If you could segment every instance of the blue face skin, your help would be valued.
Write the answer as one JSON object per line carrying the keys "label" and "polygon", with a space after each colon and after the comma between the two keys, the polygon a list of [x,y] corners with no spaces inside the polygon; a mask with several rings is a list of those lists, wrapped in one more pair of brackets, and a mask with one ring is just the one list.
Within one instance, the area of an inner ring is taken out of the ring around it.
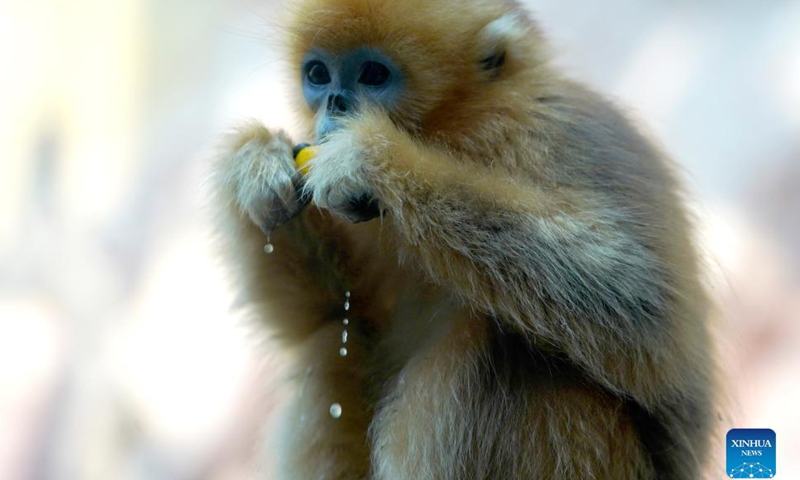
{"label": "blue face skin", "polygon": [[304,97],[310,108],[316,112],[316,142],[320,142],[329,134],[338,128],[338,120],[357,111],[362,102],[377,104],[390,112],[399,102],[404,88],[403,74],[393,61],[376,49],[368,48],[359,48],[354,50],[336,54],[323,50],[313,50],[307,54],[302,63],[301,70]]}

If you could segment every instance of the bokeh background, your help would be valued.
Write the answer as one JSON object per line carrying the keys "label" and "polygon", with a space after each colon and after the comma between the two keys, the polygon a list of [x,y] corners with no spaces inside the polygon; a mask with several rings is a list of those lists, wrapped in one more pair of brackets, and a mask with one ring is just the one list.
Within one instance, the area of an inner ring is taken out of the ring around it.
{"label": "bokeh background", "polygon": [[[209,218],[205,211],[204,175],[217,137],[233,124],[254,116],[273,126],[293,128],[274,23],[281,3],[268,0],[1,0],[0,9],[0,479],[245,479],[269,463],[269,450],[258,456],[256,445],[270,427],[274,406],[280,402],[271,344],[231,312],[232,291],[211,249]],[[800,135],[800,0],[529,0],[564,67],[574,76],[619,99],[657,137],[684,167],[699,219],[701,241],[709,260],[709,280],[718,306],[723,368],[729,380],[730,414],[723,417],[723,428],[764,427],[778,432],[778,478],[800,479]],[[724,478],[721,462],[708,478]],[[724,452],[724,435],[718,436],[714,450]]]}

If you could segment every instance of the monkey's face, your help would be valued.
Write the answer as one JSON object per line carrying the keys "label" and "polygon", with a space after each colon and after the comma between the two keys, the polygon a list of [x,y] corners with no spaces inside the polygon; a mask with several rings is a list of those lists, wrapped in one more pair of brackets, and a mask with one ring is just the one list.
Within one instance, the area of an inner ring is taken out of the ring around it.
{"label": "monkey's face", "polygon": [[301,67],[303,95],[307,104],[315,114],[315,128],[318,142],[338,127],[343,117],[357,113],[360,107],[368,103],[390,112],[394,110],[400,101],[405,87],[401,70],[394,61],[377,49],[362,47],[351,50],[337,53],[318,48],[311,50],[302,61]]}
{"label": "monkey's face", "polygon": [[509,80],[521,65],[537,65],[534,50],[536,41],[529,22],[521,18],[513,0],[303,0],[298,2],[288,31],[292,67],[301,80],[297,93],[304,106],[299,111],[311,135],[320,141],[343,124],[342,119],[369,108],[382,110],[400,128],[424,136],[428,134],[452,137],[481,124],[478,116],[498,111],[496,106],[504,102],[513,107],[518,101],[513,85]]}

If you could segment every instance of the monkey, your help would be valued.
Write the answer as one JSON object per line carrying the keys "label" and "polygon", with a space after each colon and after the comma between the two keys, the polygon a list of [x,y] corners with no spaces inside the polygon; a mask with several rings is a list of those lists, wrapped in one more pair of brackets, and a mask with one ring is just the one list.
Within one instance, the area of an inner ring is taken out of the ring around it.
{"label": "monkey", "polygon": [[[681,179],[675,163],[614,103],[556,69],[539,25],[517,2],[501,0],[300,0],[285,28],[294,96],[305,137],[298,139],[255,122],[235,130],[213,166],[212,181],[220,246],[248,313],[291,355],[296,393],[282,417],[286,424],[280,436],[281,478],[294,479],[698,479],[707,460],[714,396],[712,339],[707,320],[709,304]],[[313,140],[316,155],[301,172],[293,160],[295,144]]]}

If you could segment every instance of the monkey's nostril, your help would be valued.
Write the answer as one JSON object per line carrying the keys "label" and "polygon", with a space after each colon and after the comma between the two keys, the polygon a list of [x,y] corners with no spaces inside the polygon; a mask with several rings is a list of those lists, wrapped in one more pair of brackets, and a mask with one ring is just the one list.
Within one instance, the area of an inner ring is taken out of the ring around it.
{"label": "monkey's nostril", "polygon": [[332,113],[346,113],[348,110],[348,106],[347,102],[343,96],[337,94],[329,97],[328,104],[328,111]]}

